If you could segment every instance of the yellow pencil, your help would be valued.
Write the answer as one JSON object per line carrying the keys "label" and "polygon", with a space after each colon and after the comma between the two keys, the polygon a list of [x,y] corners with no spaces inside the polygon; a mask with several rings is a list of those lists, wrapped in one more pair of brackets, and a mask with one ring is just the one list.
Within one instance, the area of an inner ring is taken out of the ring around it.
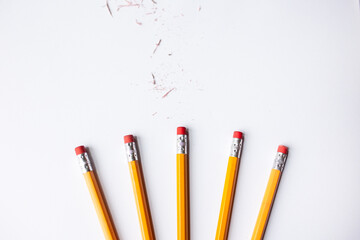
{"label": "yellow pencil", "polygon": [[96,212],[106,240],[117,240],[119,239],[116,232],[115,227],[111,218],[110,213],[107,207],[106,203],[96,176],[93,170],[93,167],[91,163],[85,148],[84,146],[78,146],[75,150],[78,160],[80,166],[90,193]]}
{"label": "yellow pencil", "polygon": [[124,137],[126,151],[129,165],[130,173],[132,180],[133,187],[140,225],[143,240],[155,240],[155,236],[154,232],[149,205],[147,197],[144,179],[141,166],[139,159],[139,155],[136,146],[133,135],[128,135]]}
{"label": "yellow pencil", "polygon": [[219,217],[216,234],[215,240],[225,240],[228,238],[228,234],[230,223],[232,209],[234,197],[237,178],[239,166],[241,150],[242,150],[243,138],[241,132],[235,131],[233,137],[233,142],[229,159],[226,175],[223,193]]}
{"label": "yellow pencil", "polygon": [[176,158],[177,158],[176,162],[177,168],[177,240],[190,240],[189,217],[189,182],[188,159],[188,136],[185,127],[177,127],[177,153]]}
{"label": "yellow pencil", "polygon": [[288,148],[282,145],[280,145],[277,152],[276,157],[274,161],[273,169],[271,171],[269,179],[263,199],[254,230],[251,240],[259,240],[263,239],[266,227],[269,217],[274,200],[274,199],[278,186],[282,171],[283,171],[285,164],[287,158]]}

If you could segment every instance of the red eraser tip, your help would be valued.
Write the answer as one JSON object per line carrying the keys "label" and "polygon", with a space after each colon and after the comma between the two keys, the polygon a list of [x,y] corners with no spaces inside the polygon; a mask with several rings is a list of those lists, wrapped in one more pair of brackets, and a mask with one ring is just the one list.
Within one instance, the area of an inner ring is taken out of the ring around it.
{"label": "red eraser tip", "polygon": [[280,153],[287,154],[288,152],[288,147],[287,147],[283,145],[279,145],[277,152],[282,152]]}
{"label": "red eraser tip", "polygon": [[127,143],[134,142],[134,138],[133,135],[127,135],[125,136],[124,137],[124,142]]}
{"label": "red eraser tip", "polygon": [[86,150],[84,146],[79,146],[75,148],[75,151],[76,155],[82,154],[86,152]]}
{"label": "red eraser tip", "polygon": [[243,135],[243,133],[238,131],[234,131],[233,138],[235,138],[242,139]]}
{"label": "red eraser tip", "polygon": [[177,135],[186,135],[186,128],[184,127],[178,127],[177,130]]}

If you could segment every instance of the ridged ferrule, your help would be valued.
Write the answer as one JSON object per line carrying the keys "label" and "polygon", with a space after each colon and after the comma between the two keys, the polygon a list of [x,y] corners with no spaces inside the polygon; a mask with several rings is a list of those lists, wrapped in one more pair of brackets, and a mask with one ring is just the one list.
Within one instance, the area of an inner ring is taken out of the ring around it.
{"label": "ridged ferrule", "polygon": [[128,162],[134,161],[139,159],[138,157],[138,153],[137,148],[135,142],[128,142],[130,143],[125,143],[125,149],[127,156]]}
{"label": "ridged ferrule", "polygon": [[78,163],[82,172],[83,173],[90,172],[88,171],[93,171],[93,168],[87,153],[85,152],[81,154],[79,154],[77,155]]}
{"label": "ridged ferrule", "polygon": [[176,142],[177,150],[177,154],[188,154],[188,139],[187,135],[177,135],[177,144]]}
{"label": "ridged ferrule", "polygon": [[286,162],[287,156],[288,155],[281,152],[277,152],[274,162],[273,167],[273,169],[280,170],[282,172],[284,168]]}
{"label": "ridged ferrule", "polygon": [[235,138],[233,138],[233,143],[232,141],[230,156],[239,158],[240,156],[241,151],[242,147],[243,139]]}

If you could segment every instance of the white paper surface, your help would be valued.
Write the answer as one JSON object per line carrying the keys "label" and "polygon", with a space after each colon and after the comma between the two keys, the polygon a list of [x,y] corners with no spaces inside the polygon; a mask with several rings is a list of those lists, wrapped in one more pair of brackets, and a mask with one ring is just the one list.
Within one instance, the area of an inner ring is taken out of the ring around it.
{"label": "white paper surface", "polygon": [[[75,159],[74,147],[83,144],[89,147],[121,240],[141,238],[129,172],[123,145],[123,135],[131,133],[138,137],[146,183],[157,239],[176,239],[176,188],[175,155],[176,126],[188,126],[190,135],[191,215],[191,239],[214,239],[215,235],[232,134],[234,130],[244,131],[245,139],[229,235],[229,239],[250,239],[278,144],[289,145],[289,155],[264,239],[286,240],[291,239],[359,239],[360,211],[360,165],[358,152],[360,141],[360,13],[358,1],[166,1],[144,1],[142,6],[119,7],[127,2],[110,0],[111,17],[104,1],[70,1],[19,0],[0,2],[0,161],[1,165],[0,184],[0,239],[104,239],[83,178]],[[153,54],[160,39],[161,43]]]}

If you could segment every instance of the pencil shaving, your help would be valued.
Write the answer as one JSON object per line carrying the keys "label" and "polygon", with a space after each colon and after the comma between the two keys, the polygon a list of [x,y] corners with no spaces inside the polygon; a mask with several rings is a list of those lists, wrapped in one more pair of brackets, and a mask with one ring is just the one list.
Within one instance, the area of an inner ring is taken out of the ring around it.
{"label": "pencil shaving", "polygon": [[162,96],[162,98],[166,98],[174,89],[175,91],[175,88],[173,88],[171,89]]}

